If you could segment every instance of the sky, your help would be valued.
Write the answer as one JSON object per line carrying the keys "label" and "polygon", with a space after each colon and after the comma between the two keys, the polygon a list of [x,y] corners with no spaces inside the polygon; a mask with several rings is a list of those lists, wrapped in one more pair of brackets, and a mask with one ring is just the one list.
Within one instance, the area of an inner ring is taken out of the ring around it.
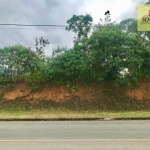
{"label": "sky", "polygon": [[[39,25],[37,24],[44,25],[67,25],[67,20],[71,18],[74,14],[79,15],[91,14],[93,18],[93,23],[96,24],[102,19],[104,18],[104,14],[108,9],[111,13],[112,21],[120,22],[122,20],[129,18],[137,18],[137,11],[136,6],[143,0],[10,0],[0,0],[0,24],[28,24]],[[35,50],[35,38],[38,37],[38,38],[42,37],[49,40],[50,44],[45,48],[45,55],[51,55],[54,48],[57,48],[58,46],[71,48],[73,45],[73,38],[75,35],[74,33],[66,31],[65,28],[43,27],[29,27],[7,26],[0,26],[0,48],[20,44],[27,47],[31,47],[32,50]]]}

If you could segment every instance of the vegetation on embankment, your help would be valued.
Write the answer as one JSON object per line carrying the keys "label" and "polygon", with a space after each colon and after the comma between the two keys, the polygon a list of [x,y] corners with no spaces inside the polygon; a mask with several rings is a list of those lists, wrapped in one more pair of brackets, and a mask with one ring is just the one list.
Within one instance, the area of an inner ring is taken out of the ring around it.
{"label": "vegetation on embankment", "polygon": [[0,100],[0,110],[6,109],[7,110],[11,109],[16,110],[20,109],[27,110],[42,109],[40,110],[49,109],[65,109],[73,111],[87,111],[91,110],[96,111],[135,111],[139,110],[148,111],[150,110],[150,81],[146,80],[141,82],[138,87],[134,88],[118,87],[114,87],[114,85],[109,83],[104,82],[100,84],[94,83],[90,84],[82,83],[81,82],[75,85],[74,93],[73,91],[65,85],[59,85],[47,83],[36,86],[37,87],[36,91],[32,86],[23,83],[19,83],[0,86],[0,93],[1,97]]}
{"label": "vegetation on embankment", "polygon": [[111,111],[120,111],[149,110],[150,106],[150,86],[149,82],[150,74],[150,32],[141,32],[137,31],[137,20],[129,18],[118,23],[111,22],[110,15],[108,12],[105,17],[105,22],[101,22],[96,25],[92,26],[93,19],[90,14],[77,16],[75,15],[67,21],[68,25],[66,30],[75,32],[76,36],[74,41],[74,45],[71,49],[60,47],[54,49],[52,56],[45,56],[44,51],[44,47],[50,42],[42,38],[36,38],[35,42],[35,51],[22,45],[0,48],[0,82],[1,86],[0,91],[0,109],[10,108],[17,109],[21,108],[27,110],[35,109],[63,108],[73,110],[88,110]]}

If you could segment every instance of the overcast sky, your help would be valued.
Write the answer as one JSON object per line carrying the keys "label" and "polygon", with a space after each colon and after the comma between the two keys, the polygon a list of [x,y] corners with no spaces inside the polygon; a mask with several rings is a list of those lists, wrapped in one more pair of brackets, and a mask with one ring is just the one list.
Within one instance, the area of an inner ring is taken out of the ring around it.
{"label": "overcast sky", "polygon": [[[86,13],[90,13],[94,20],[94,23],[98,23],[101,17],[103,20],[105,11],[110,10],[111,14],[111,17],[113,21],[119,22],[124,19],[131,18],[137,18],[137,14],[136,5],[143,0],[0,0],[0,24],[6,23],[7,24],[41,24],[46,25],[50,24],[59,25],[66,25],[67,20],[71,18],[74,14],[79,15],[85,15]],[[63,29],[48,28],[43,27],[39,28],[35,27],[26,27],[0,26],[0,48],[7,46],[13,46],[11,45],[21,44],[27,47],[31,47],[35,51],[35,37],[42,37],[49,40],[50,44],[45,49],[45,55],[51,55],[53,48],[59,46],[66,46],[69,48],[73,46],[73,38],[74,34]]]}

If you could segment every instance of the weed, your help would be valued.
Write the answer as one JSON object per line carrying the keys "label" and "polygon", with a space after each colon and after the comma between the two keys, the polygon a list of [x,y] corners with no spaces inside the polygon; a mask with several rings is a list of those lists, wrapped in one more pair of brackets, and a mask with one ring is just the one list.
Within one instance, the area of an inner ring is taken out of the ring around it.
{"label": "weed", "polygon": [[32,85],[32,92],[37,92],[39,89],[39,85]]}

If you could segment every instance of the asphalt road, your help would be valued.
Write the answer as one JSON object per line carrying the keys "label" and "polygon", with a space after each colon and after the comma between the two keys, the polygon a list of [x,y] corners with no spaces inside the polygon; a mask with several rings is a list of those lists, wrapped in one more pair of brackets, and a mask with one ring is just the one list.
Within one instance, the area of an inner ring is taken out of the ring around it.
{"label": "asphalt road", "polygon": [[0,122],[0,150],[50,150],[72,150],[70,149],[77,150],[150,150],[150,121],[90,121],[54,121],[50,122]]}

